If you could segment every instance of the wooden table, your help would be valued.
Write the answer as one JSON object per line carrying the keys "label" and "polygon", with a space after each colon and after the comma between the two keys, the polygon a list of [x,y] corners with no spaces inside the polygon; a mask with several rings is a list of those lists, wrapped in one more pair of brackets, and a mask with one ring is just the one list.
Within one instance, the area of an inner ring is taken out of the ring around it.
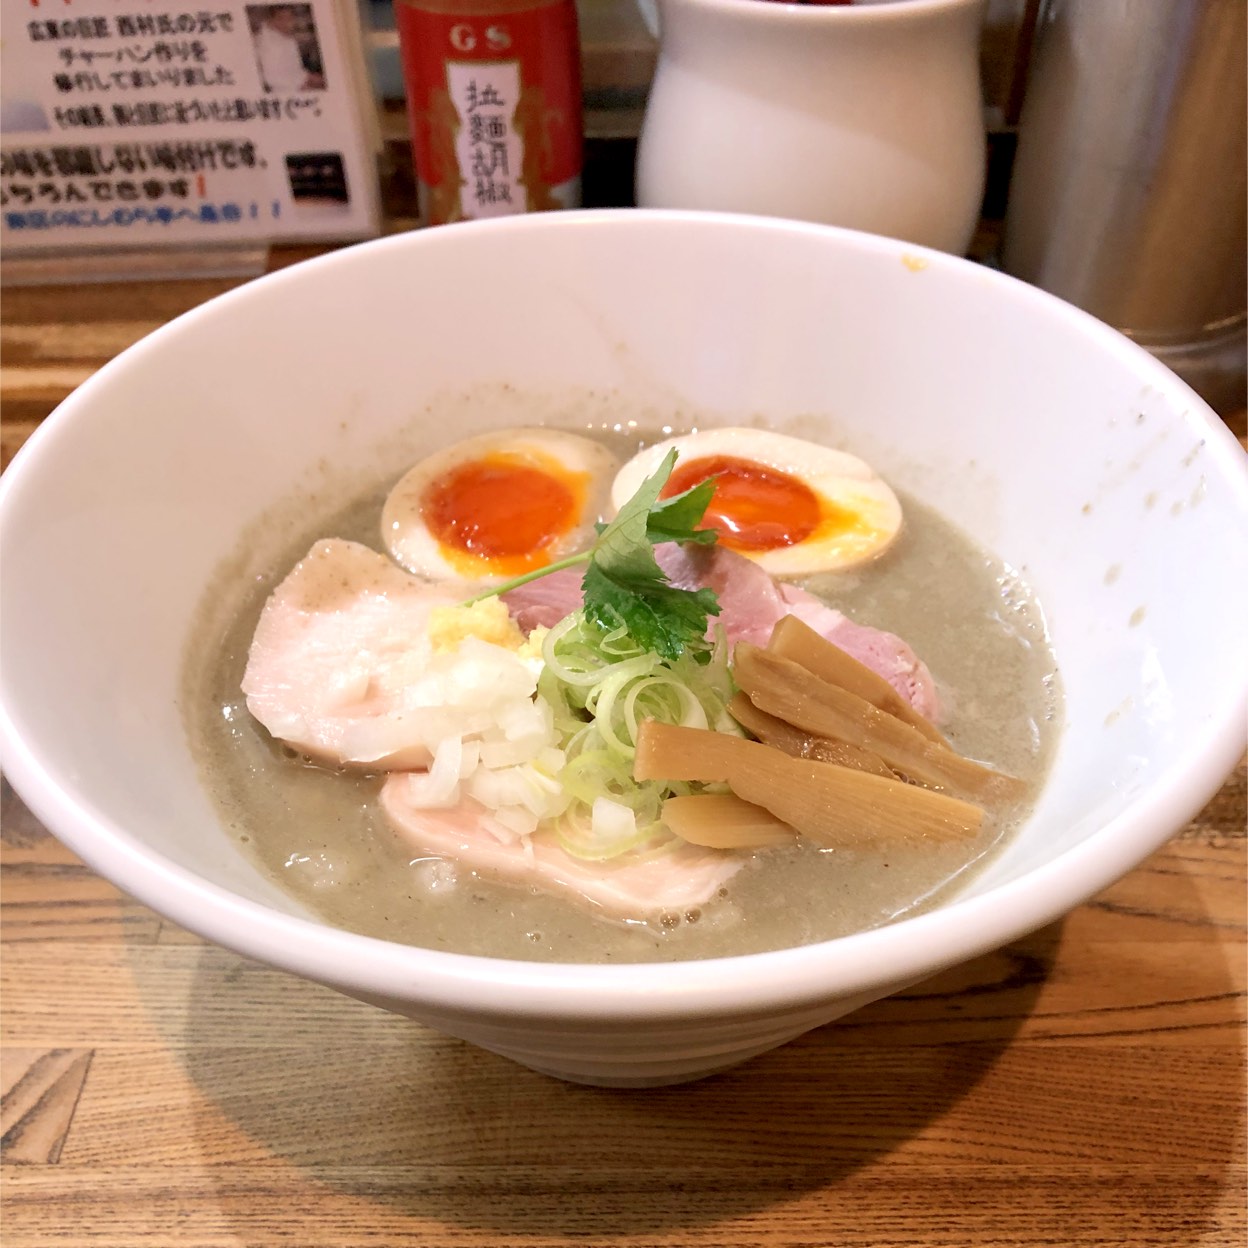
{"label": "wooden table", "polygon": [[[107,886],[54,841],[6,787],[3,798],[3,970],[2,1229],[4,1248],[266,1245],[544,1248],[553,1245],[793,1248],[907,1245],[915,1248],[1245,1245],[1245,771],[1242,763],[1204,812],[1144,865],[1060,923],[705,1083],[645,1093],[573,1088],[203,943]],[[232,282],[6,290],[3,311],[5,460],[58,400],[124,346]]]}

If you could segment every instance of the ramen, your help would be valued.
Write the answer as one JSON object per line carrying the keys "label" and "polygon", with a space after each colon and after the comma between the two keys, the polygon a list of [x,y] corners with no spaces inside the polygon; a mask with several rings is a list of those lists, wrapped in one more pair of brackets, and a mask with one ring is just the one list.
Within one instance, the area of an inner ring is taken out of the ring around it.
{"label": "ramen", "polygon": [[[247,851],[309,912],[349,930],[404,943],[493,957],[594,962],[721,957],[825,940],[920,912],[954,892],[1024,816],[1053,750],[1061,696],[1040,608],[1016,576],[917,500],[900,499],[852,456],[791,464],[758,439],[678,447],[684,468],[704,460],[718,492],[704,514],[721,539],[709,550],[665,540],[654,547],[666,584],[693,595],[711,588],[705,653],[639,674],[636,685],[690,684],[669,697],[678,732],[710,732],[748,750],[746,771],[771,739],[766,682],[792,665],[771,638],[800,628],[857,651],[896,685],[886,725],[920,748],[908,761],[843,743],[874,808],[896,788],[940,803],[926,832],[898,836],[886,817],[870,836],[846,815],[839,830],[792,828],[790,810],[770,811],[737,795],[744,770],[733,760],[702,782],[710,738],[690,737],[693,772],[633,786],[646,745],[630,736],[651,714],[617,709],[631,694],[613,667],[586,698],[559,694],[552,675],[589,682],[582,663],[583,610],[591,589],[580,560],[599,514],[623,513],[666,448],[584,441],[547,431],[531,458],[481,439],[296,532],[268,579],[238,589],[223,646],[194,646],[188,665],[189,726],[208,790]],[[512,589],[467,620],[463,599],[494,592],[508,576],[541,574],[544,565],[573,567]],[[608,699],[617,718],[604,732],[608,743],[623,735],[625,768],[613,771],[601,738],[581,739]],[[784,762],[822,778],[847,760],[824,761],[806,733]],[[508,482],[519,482],[527,528],[506,522]],[[460,520],[451,501],[456,492],[497,504]],[[854,811],[855,786],[821,805]],[[686,811],[708,797],[714,815],[687,823]],[[948,756],[974,760],[969,773],[939,770]],[[741,809],[749,828],[716,842]],[[983,808],[968,805],[982,776],[989,777]],[[609,610],[628,613],[629,599],[607,596]]]}

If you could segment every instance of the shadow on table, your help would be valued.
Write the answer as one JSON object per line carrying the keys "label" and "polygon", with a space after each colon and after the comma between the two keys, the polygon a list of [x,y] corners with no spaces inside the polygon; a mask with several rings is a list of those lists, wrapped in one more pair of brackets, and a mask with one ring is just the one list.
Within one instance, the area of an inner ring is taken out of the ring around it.
{"label": "shadow on table", "polygon": [[[1035,1006],[1061,940],[1058,924],[857,1012],[726,1073],[697,1083],[655,1090],[607,1090],[563,1084],[450,1038],[298,981],[279,993],[239,992],[236,1009],[257,1011],[255,1021],[235,1015],[230,1031],[256,1035],[244,1054],[204,1042],[219,1030],[223,1004],[240,978],[276,975],[207,948],[193,987],[184,1059],[199,1089],[268,1151],[304,1168],[310,1180],[363,1199],[380,1200],[420,1221],[526,1236],[592,1235],[595,1242],[672,1227],[694,1227],[746,1215],[830,1185],[899,1148],[937,1122],[987,1075]],[[221,1126],[204,1120],[205,1139]]]}
{"label": "shadow on table", "polygon": [[[1230,1001],[1238,990],[1199,886],[1171,863],[1153,867],[1167,874],[1165,911],[1133,908],[1128,880],[1090,905],[1181,929],[1175,955],[1193,974],[1158,987],[1182,996],[1133,999],[1106,986],[1140,974],[1132,940],[1103,942],[1078,1015],[1063,1010],[1060,982],[1040,1006],[1063,940],[1081,940],[1079,922],[1056,924],[854,1013],[723,1075],[670,1089],[614,1091],[564,1084],[403,1019],[189,938],[191,979],[183,1006],[160,959],[133,958],[136,987],[198,1091],[181,1156],[203,1160],[196,1174],[218,1184],[216,1216],[245,1238],[256,1219],[293,1230],[326,1214],[311,1207],[318,1194],[343,1197],[362,1233],[375,1221],[386,1244],[581,1239],[603,1245],[637,1234],[690,1231],[760,1215],[811,1194],[821,1215],[881,1184],[876,1209],[924,1174],[937,1211],[915,1194],[919,1220],[973,1203],[970,1213],[996,1226],[1019,1212],[1010,1190],[1037,1173],[1028,1243],[1063,1243],[1071,1227],[1114,1224],[1113,1244],[1194,1245],[1235,1183],[1224,1173],[1242,1153],[1242,1036],[1237,1051],[1200,1045],[1200,1028],[1225,1025],[1225,1010],[1202,1022],[1201,1004]],[[1161,1030],[1174,1029],[1169,1005],[1180,1006],[1193,1041],[1184,1048],[1151,1047],[1146,1011],[1156,1007]],[[1223,791],[1192,826],[1236,827],[1243,786]],[[1176,1068],[1190,1073],[1190,1096],[1170,1101]],[[152,932],[122,937],[146,955]],[[1127,1048],[1081,1043],[1119,1034]],[[24,817],[24,835],[45,835],[31,815]],[[269,1208],[285,1183],[289,1204]],[[266,1171],[248,1187],[253,1161]],[[1161,1061],[1162,1090],[1152,1086]]]}

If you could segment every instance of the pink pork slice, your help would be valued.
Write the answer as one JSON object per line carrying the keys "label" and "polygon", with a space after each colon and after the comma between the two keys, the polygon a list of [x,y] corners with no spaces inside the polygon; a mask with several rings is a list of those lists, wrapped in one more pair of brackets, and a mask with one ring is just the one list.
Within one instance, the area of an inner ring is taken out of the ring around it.
{"label": "pink pork slice", "polygon": [[[861,625],[802,589],[777,582],[753,561],[724,547],[666,543],[656,548],[656,558],[673,585],[686,589],[708,587],[716,591],[722,613],[711,621],[712,629],[722,626],[731,646],[742,640],[765,647],[776,622],[786,614],[795,614],[817,632],[888,681],[917,711],[936,722],[940,713],[934,681],[927,668],[906,643],[894,634]],[[518,625],[527,632],[540,624],[549,627],[580,607],[582,570],[574,567],[531,582],[502,596]]]}
{"label": "pink pork slice", "polygon": [[914,709],[934,723],[941,719],[941,709],[934,681],[927,667],[904,641],[892,633],[859,624],[800,588],[784,584],[780,590],[787,611],[796,616],[829,641],[886,680]]}
{"label": "pink pork slice", "polygon": [[654,858],[621,863],[579,861],[555,845],[535,838],[528,847],[520,838],[508,844],[497,839],[483,824],[484,809],[468,798],[452,809],[421,809],[409,804],[406,774],[388,776],[381,790],[381,805],[390,824],[417,852],[434,854],[484,874],[512,882],[540,885],[551,890],[574,894],[618,918],[639,918],[671,912],[680,913],[709,903],[748,859],[748,855],[686,845]]}
{"label": "pink pork slice", "polygon": [[525,584],[500,596],[517,625],[527,635],[538,627],[550,628],[582,606],[581,585],[585,570],[579,566],[559,570]]}
{"label": "pink pork slice", "polygon": [[719,598],[720,614],[711,620],[711,627],[722,626],[731,645],[743,640],[761,646],[766,646],[775,624],[787,611],[778,583],[750,559],[719,545],[704,546],[667,543],[656,548],[656,558],[671,583],[682,589],[711,588]]}
{"label": "pink pork slice", "polygon": [[430,650],[426,629],[431,608],[456,601],[451,593],[416,579],[376,552],[356,542],[332,539],[317,542],[270,596],[257,623],[242,684],[249,711],[274,736],[323,761],[386,768],[425,767],[432,756],[427,735],[420,732],[420,717],[404,706],[398,692],[407,671],[418,669]]}

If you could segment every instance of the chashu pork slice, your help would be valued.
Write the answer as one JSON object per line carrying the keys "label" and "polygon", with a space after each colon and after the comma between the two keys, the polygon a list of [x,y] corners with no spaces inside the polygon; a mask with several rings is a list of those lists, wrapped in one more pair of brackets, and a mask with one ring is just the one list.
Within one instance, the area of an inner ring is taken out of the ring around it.
{"label": "chashu pork slice", "polygon": [[537,627],[551,627],[583,606],[581,586],[584,575],[584,567],[574,566],[553,572],[517,587],[500,596],[518,627],[527,635]]}
{"label": "chashu pork slice", "polygon": [[[710,620],[710,631],[722,628],[731,647],[741,640],[765,647],[778,620],[787,614],[794,614],[835,645],[882,677],[921,714],[936,723],[940,716],[935,684],[928,669],[906,642],[892,633],[859,624],[798,586],[776,581],[753,561],[723,546],[665,543],[656,547],[656,559],[671,583],[683,589],[711,588],[719,598],[720,614]],[[515,622],[527,633],[537,626],[551,626],[582,606],[581,587],[583,568],[565,569],[516,588],[502,596]]]}
{"label": "chashu pork slice", "polygon": [[806,591],[792,585],[783,585],[781,590],[786,612],[796,616],[830,642],[887,681],[915,710],[933,723],[940,723],[941,708],[934,680],[929,670],[905,641],[891,633],[858,623]]}
{"label": "chashu pork slice", "polygon": [[503,842],[486,828],[484,808],[468,798],[452,809],[420,809],[409,801],[405,774],[388,776],[381,790],[381,805],[389,823],[417,852],[438,855],[489,877],[574,895],[617,918],[643,918],[671,912],[679,913],[709,903],[751,856],[747,853],[708,849],[690,844],[646,858],[629,857],[603,862],[580,861],[540,836]]}
{"label": "chashu pork slice", "polygon": [[659,547],[656,555],[671,583],[683,588],[709,587],[717,593],[722,613],[710,622],[724,627],[730,646],[741,640],[765,647],[777,621],[787,614],[794,614],[822,636],[887,681],[917,711],[935,722],[940,714],[934,679],[924,664],[905,641],[893,634],[858,623],[803,589],[776,581],[753,561],[722,546],[668,545]]}
{"label": "chashu pork slice", "polygon": [[363,544],[336,539],[318,541],[273,592],[264,607],[253,638],[242,685],[249,711],[271,734],[315,758],[333,764],[406,769],[426,766],[445,729],[437,709],[420,705],[429,702],[432,652],[427,626],[431,609],[455,601],[450,591],[421,582]]}

